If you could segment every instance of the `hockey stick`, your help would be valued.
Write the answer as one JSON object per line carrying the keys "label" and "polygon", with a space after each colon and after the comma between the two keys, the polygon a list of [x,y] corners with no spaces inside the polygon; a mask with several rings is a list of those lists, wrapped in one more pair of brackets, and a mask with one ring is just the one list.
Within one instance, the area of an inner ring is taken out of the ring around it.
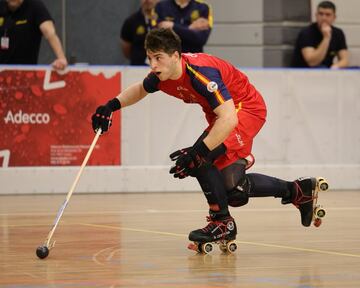
{"label": "hockey stick", "polygon": [[56,229],[65,209],[68,204],[71,197],[75,189],[81,175],[89,159],[101,133],[101,129],[98,129],[90,147],[88,151],[77,175],[68,193],[64,202],[60,208],[58,212],[53,225],[47,237],[43,246],[39,246],[36,251],[37,256],[42,259],[46,258],[49,254],[49,250],[54,247],[55,243],[55,241],[54,240],[51,244],[50,242],[53,235]]}

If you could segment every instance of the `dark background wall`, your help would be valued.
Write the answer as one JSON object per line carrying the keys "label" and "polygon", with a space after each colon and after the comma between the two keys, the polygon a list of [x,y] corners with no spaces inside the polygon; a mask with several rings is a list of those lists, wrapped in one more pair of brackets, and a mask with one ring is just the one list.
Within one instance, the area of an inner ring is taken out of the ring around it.
{"label": "dark background wall", "polygon": [[[140,0],[43,0],[54,19],[59,36],[65,44],[65,49],[67,57],[70,62],[83,62],[95,65],[114,65],[129,64],[123,56],[120,47],[120,29],[126,17],[133,13],[139,8]],[[210,38],[217,40],[216,32],[223,33],[222,29],[217,29],[216,25],[224,26],[229,20],[229,29],[234,25],[248,25],[249,29],[254,29],[254,24],[262,25],[263,32],[263,40],[254,48],[262,48],[261,56],[262,60],[260,66],[271,67],[286,67],[290,65],[296,36],[301,28],[309,24],[311,15],[310,0],[207,0],[214,8],[215,26]],[[249,47],[255,43],[244,43],[234,44],[232,39],[228,44],[225,38],[220,44],[220,48],[215,54],[232,62],[236,65],[244,65],[241,61],[227,57],[221,54],[222,49],[226,52],[228,48],[238,49],[236,53],[242,53],[240,48]],[[47,42],[43,39],[39,62],[41,64],[49,64],[54,60],[54,56]],[[239,15],[235,13],[232,20],[227,17],[232,8],[236,10],[236,5],[243,7],[255,7],[255,19],[250,18],[245,14]],[[224,1],[229,4],[226,8],[222,7]],[[245,35],[237,35],[238,39],[243,39]],[[65,20],[65,29],[63,29],[63,16]],[[251,50],[245,52],[250,53],[247,57],[251,58]],[[230,33],[229,38],[235,37]],[[250,61],[250,66],[255,65]],[[222,12],[225,14],[222,19]],[[248,30],[244,31],[249,34]]]}
{"label": "dark background wall", "polygon": [[302,27],[309,25],[311,17],[311,0],[205,0],[212,5],[214,14],[214,28],[210,36],[209,41],[205,48],[206,52],[214,54],[231,62],[238,66],[247,67],[286,67],[290,65],[293,52],[293,47],[298,33]]}
{"label": "dark background wall", "polygon": [[264,31],[263,36],[264,49],[263,62],[265,67],[286,67],[290,66],[293,53],[293,49],[297,36],[301,29],[311,21],[311,4],[309,0],[264,0],[263,3]]}
{"label": "dark background wall", "polygon": [[[68,60],[79,62],[85,62],[90,64],[111,65],[127,64],[120,49],[119,39],[120,35],[120,30],[125,18],[138,9],[140,1],[136,0],[43,0],[49,11],[54,19],[58,35],[65,45],[65,49]],[[50,64],[54,59],[54,55],[46,40],[43,39],[39,60],[39,64]],[[63,29],[63,22],[62,20],[65,15],[65,30]],[[65,34],[65,39],[62,38]]]}

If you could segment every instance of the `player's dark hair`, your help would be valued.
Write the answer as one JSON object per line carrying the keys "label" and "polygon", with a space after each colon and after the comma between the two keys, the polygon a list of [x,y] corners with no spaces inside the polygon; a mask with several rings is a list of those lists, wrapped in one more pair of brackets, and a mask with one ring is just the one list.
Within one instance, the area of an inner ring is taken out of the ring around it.
{"label": "player's dark hair", "polygon": [[319,3],[317,7],[319,10],[319,8],[328,9],[332,9],[334,12],[335,14],[336,10],[336,7],[334,3],[330,1],[323,1]]}
{"label": "player's dark hair", "polygon": [[171,55],[177,51],[181,58],[181,40],[179,36],[171,29],[165,28],[157,28],[159,29],[154,29],[149,32],[146,37],[145,42],[145,50],[148,50],[152,52],[156,52],[160,51],[164,52],[169,55]]}

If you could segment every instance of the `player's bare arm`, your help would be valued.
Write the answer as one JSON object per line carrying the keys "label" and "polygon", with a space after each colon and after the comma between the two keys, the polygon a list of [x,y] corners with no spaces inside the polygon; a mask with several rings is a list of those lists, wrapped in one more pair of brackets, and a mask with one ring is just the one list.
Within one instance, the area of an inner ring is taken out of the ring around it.
{"label": "player's bare arm", "polygon": [[207,136],[204,140],[204,142],[209,149],[212,150],[222,144],[232,131],[238,124],[238,119],[236,109],[232,99],[225,102],[219,106],[213,111],[217,114],[217,118],[214,125]]}
{"label": "player's bare arm", "polygon": [[142,82],[137,82],[126,89],[122,92],[116,97],[109,101],[104,105],[99,106],[96,111],[92,116],[92,126],[95,133],[101,127],[102,133],[107,131],[111,125],[112,119],[112,113],[124,107],[132,105],[136,103],[145,97],[148,93],[144,90]]}
{"label": "player's bare arm", "polygon": [[145,97],[148,93],[144,90],[142,82],[138,82],[130,86],[120,93],[116,98],[118,99],[121,104],[121,108],[132,105],[136,103]]}

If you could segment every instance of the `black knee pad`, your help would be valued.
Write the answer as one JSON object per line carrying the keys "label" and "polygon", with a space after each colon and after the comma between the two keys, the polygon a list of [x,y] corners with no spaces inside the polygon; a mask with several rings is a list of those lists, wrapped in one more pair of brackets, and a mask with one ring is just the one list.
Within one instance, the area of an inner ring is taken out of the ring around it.
{"label": "black knee pad", "polygon": [[226,191],[222,176],[220,171],[213,165],[208,165],[201,167],[197,170],[196,177],[209,204],[218,204],[221,209],[227,210]]}
{"label": "black knee pad", "polygon": [[249,200],[249,194],[251,187],[250,181],[248,177],[245,175],[244,176],[239,182],[237,186],[227,192],[228,200],[228,205],[232,206],[233,207],[239,207],[247,204]]}
{"label": "black knee pad", "polygon": [[222,172],[227,191],[228,205],[233,207],[237,207],[242,206],[248,203],[249,198],[250,184],[250,180],[245,173],[247,162],[245,159],[240,159],[227,167],[222,170]]}

